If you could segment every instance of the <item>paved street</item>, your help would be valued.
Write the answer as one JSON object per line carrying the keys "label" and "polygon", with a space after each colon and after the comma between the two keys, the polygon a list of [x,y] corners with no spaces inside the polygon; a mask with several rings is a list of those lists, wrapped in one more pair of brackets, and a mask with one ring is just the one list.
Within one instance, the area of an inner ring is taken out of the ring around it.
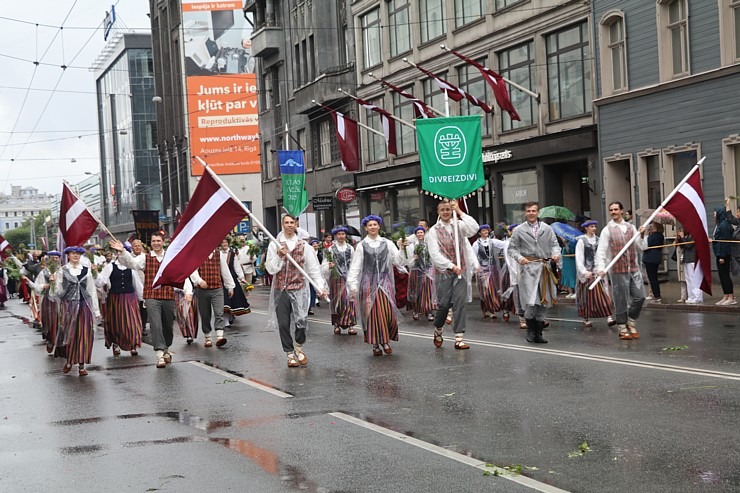
{"label": "paved street", "polygon": [[[334,336],[328,323],[328,309],[323,305],[311,319],[306,351],[310,361],[306,368],[287,369],[277,333],[266,330],[267,292],[258,288],[251,297],[254,313],[239,318],[224,349],[204,348],[200,339],[190,347],[176,334],[173,363],[166,369],[155,369],[152,347],[146,345],[137,357],[114,357],[104,348],[102,330],[98,329],[89,377],[60,373],[64,362],[47,356],[39,333],[22,321],[29,308],[12,299],[0,316],[0,491],[94,491],[407,492],[552,491],[645,492],[738,491],[740,487],[740,433],[737,426],[740,399],[740,315],[729,313],[687,313],[668,310],[644,310],[640,323],[642,339],[621,342],[602,320],[587,332],[579,326],[573,304],[554,308],[547,346],[529,345],[514,321],[481,321],[476,307],[468,305],[470,351],[455,351],[449,337],[441,349],[434,349],[428,323],[406,320],[392,356],[373,357],[361,336]],[[508,473],[503,467],[522,468],[521,475]]]}

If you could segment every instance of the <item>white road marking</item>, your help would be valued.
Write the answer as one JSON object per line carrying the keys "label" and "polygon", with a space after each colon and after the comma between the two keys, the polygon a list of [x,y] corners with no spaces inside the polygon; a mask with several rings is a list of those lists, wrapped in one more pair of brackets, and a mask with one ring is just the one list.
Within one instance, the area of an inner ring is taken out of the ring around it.
{"label": "white road marking", "polygon": [[429,443],[368,422],[340,412],[334,412],[329,415],[367,429],[395,439],[433,453],[492,474],[498,473],[500,477],[522,485],[537,491],[548,493],[566,493],[567,491],[540,482],[528,477],[520,475],[515,475],[501,468],[497,467],[486,466],[485,462]]}
{"label": "white road marking", "polygon": [[[483,341],[465,338],[467,344],[495,348],[543,354],[578,359],[628,366],[695,375],[706,377],[740,381],[740,373],[725,372],[689,367],[618,358],[568,351],[529,346]],[[431,330],[427,334],[405,331],[399,331],[400,335],[431,340],[432,334]],[[322,320],[310,318],[310,322],[328,325],[332,323]],[[266,312],[253,310],[253,312],[266,315]]]}
{"label": "white road marking", "polygon": [[250,386],[281,398],[292,398],[293,396],[264,384],[245,378],[233,374],[217,368],[195,361],[189,361],[189,363],[195,366],[209,371]]}

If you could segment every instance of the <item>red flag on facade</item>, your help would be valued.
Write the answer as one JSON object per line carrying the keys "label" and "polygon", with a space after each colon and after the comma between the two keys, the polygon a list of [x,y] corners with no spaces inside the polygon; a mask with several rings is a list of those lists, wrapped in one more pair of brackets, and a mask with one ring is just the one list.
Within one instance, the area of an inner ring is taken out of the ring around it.
{"label": "red flag on facade", "polygon": [[520,121],[521,119],[510,100],[507,86],[502,76],[491,69],[453,50],[449,50],[450,52],[478,69],[493,91],[495,98],[499,107],[510,115],[511,119]]}
{"label": "red flag on facade", "polygon": [[360,166],[359,151],[358,126],[357,122],[337,111],[332,111],[331,114],[335,122],[341,160],[341,165],[343,170],[352,172],[359,171]]}
{"label": "red flag on facade", "polygon": [[66,182],[63,185],[63,189],[60,207],[59,226],[62,235],[66,246],[82,246],[93,234],[98,226],[98,222],[81,199],[73,193]]}
{"label": "red flag on facade", "polygon": [[1,255],[3,259],[4,258],[10,253],[5,251],[7,250],[12,251],[12,248],[7,240],[1,235],[0,236],[0,257]]}
{"label": "red flag on facade", "polygon": [[186,277],[193,273],[219,245],[223,238],[245,217],[245,210],[243,206],[224,185],[220,184],[210,168],[205,166],[205,170],[180,220],[153,282],[153,287],[164,285],[182,287]]}
{"label": "red flag on facade", "polygon": [[387,87],[412,102],[415,116],[415,118],[431,118],[435,117],[434,112],[430,109],[426,103],[409,93],[404,92],[403,90],[392,84],[384,80],[380,79],[381,85]]}
{"label": "red flag on facade", "polygon": [[493,113],[493,110],[484,102],[467,93],[461,89],[457,87],[418,65],[415,67],[430,77],[435,81],[440,89],[447,94],[449,98],[457,102],[467,99],[470,103],[483,109],[487,113]]}
{"label": "red flag on facade", "polygon": [[701,276],[701,289],[711,296],[711,255],[708,237],[707,216],[705,207],[699,167],[697,165],[690,173],[684,184],[679,187],[674,195],[664,204],[663,208],[672,214],[683,226],[685,231],[694,238],[696,255],[695,270],[697,277]]}
{"label": "red flag on facade", "polygon": [[371,103],[365,101],[359,98],[354,98],[359,104],[365,108],[378,113],[381,115],[381,122],[383,127],[383,131],[388,149],[388,153],[395,155],[397,154],[396,142],[395,121],[387,111]]}

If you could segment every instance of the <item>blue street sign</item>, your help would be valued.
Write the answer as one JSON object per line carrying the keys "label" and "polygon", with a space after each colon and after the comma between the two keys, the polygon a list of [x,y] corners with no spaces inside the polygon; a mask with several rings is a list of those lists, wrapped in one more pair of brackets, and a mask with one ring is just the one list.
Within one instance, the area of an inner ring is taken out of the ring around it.
{"label": "blue street sign", "polygon": [[[248,216],[239,223],[236,228],[237,234],[246,234],[252,232],[251,225],[251,221]],[[252,201],[242,201],[245,206],[251,211],[252,209]]]}

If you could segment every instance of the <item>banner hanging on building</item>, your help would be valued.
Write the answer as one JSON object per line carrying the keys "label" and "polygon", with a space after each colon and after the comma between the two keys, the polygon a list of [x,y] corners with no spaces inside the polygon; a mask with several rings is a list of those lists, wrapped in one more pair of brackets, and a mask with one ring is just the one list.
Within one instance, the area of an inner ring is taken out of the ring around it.
{"label": "banner hanging on building", "polygon": [[473,193],[485,184],[482,156],[481,131],[481,119],[479,115],[426,119],[416,120],[417,136],[422,178],[422,189],[436,196],[452,199],[460,198]]}
{"label": "banner hanging on building", "polygon": [[[191,155],[202,155],[217,174],[260,173],[257,89],[254,72],[255,60],[252,56],[250,38],[252,29],[244,16],[241,1],[205,2],[201,0],[182,0],[183,45],[184,57],[183,65],[186,76],[187,100],[187,112]],[[203,167],[193,159],[191,173],[199,176],[203,174]]]}
{"label": "banner hanging on building", "polygon": [[291,215],[295,217],[301,214],[307,207],[309,202],[305,188],[305,168],[303,151],[297,150],[278,150],[277,153],[280,172],[282,181],[283,203],[283,208]]}
{"label": "banner hanging on building", "polygon": [[133,216],[135,230],[139,239],[146,245],[150,244],[151,235],[160,230],[159,219],[159,210],[133,210],[131,212]]}

